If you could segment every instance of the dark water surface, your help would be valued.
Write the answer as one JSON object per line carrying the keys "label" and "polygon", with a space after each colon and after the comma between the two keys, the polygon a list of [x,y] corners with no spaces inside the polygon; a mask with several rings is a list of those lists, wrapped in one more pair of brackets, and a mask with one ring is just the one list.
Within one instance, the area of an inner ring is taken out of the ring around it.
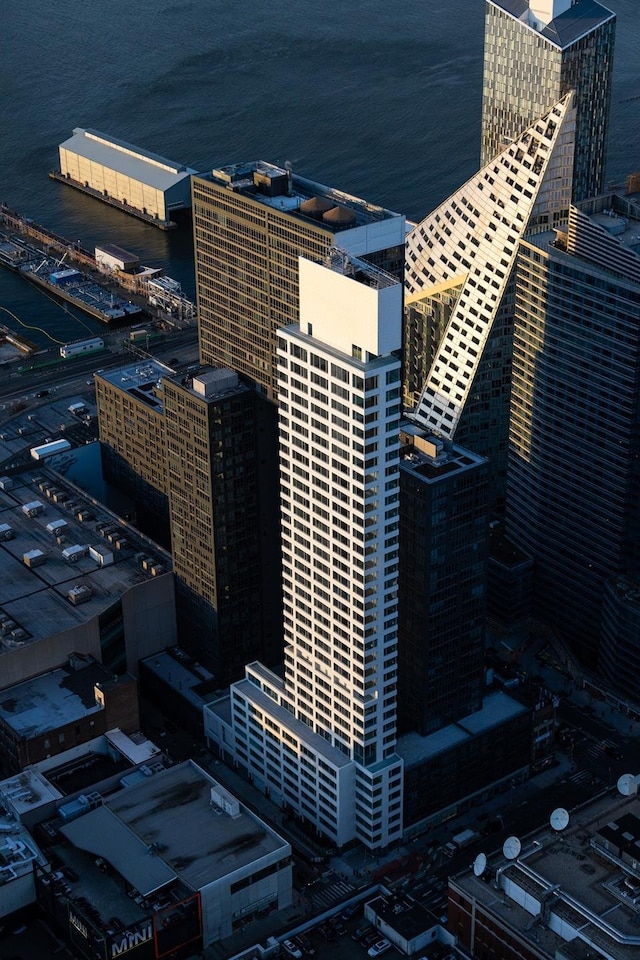
{"label": "dark water surface", "polygon": [[[420,219],[475,171],[478,166],[484,5],[481,0],[423,0],[403,3],[374,0],[274,3],[250,0],[241,5],[211,0],[46,0],[1,0],[2,54],[0,58],[0,200],[56,231],[91,248],[97,242],[114,242],[138,254],[145,263],[165,266],[193,294],[193,272],[189,230],[164,233],[50,180],[46,173],[57,165],[57,148],[75,126],[92,127],[201,170],[223,163],[259,158],[281,163],[289,160],[298,172]],[[618,19],[608,176],[615,180],[640,167],[640,5],[636,0],[612,0]],[[101,325],[67,311],[5,270],[0,270],[0,322],[20,329],[5,310],[63,340],[80,338]],[[40,345],[48,343],[42,332],[24,331]]]}

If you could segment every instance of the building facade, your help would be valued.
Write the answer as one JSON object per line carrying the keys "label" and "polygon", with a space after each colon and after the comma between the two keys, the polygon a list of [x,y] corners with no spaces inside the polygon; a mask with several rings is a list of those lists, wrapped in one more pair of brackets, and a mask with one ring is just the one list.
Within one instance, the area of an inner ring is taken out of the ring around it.
{"label": "building facade", "polygon": [[[515,261],[518,241],[523,235],[539,195],[551,186],[544,178],[552,163],[555,148],[562,133],[570,110],[572,97],[568,94],[499,155],[482,169],[410,232],[407,239],[405,290],[408,304],[439,291],[460,287],[415,409],[415,420],[446,437],[453,437],[470,394]],[[405,374],[405,395],[415,396],[416,385],[409,383]]]}
{"label": "building facade", "polygon": [[180,644],[200,658],[223,687],[243,675],[245,664],[259,655],[269,666],[279,661],[282,651],[278,492],[276,459],[277,441],[275,411],[271,402],[229,370],[204,370],[184,385],[176,378],[163,380],[163,399],[166,419],[167,477]]}
{"label": "building facade", "polygon": [[[634,579],[638,577],[638,471],[640,404],[640,258],[636,244],[640,226],[640,207],[633,199],[611,195],[572,207],[567,234],[541,234],[521,243],[518,264],[506,530],[510,539],[534,559],[534,614],[557,629],[580,657],[594,666],[598,663],[604,585],[608,578],[624,574]],[[613,674],[612,664],[622,662],[615,653],[613,635],[607,632],[607,673]]]}
{"label": "building facade", "polygon": [[321,260],[336,241],[341,248],[371,261],[401,277],[403,267],[404,217],[260,160],[219,168],[208,176],[193,177],[194,244],[199,325],[200,358],[203,363],[228,367],[258,382],[272,400],[276,398],[277,374],[275,359],[277,329],[299,321],[298,255]]}
{"label": "building facade", "polygon": [[168,368],[154,360],[132,364],[114,371],[104,371],[95,375],[96,398],[103,467],[106,479],[131,498],[135,503],[137,524],[166,547],[169,543],[169,515],[167,493],[165,418],[160,387],[160,379],[171,372]]}
{"label": "building facade", "polygon": [[[486,164],[512,142],[539,116],[570,91],[574,91],[574,152],[572,197],[576,202],[598,194],[604,189],[611,78],[615,33],[615,14],[593,0],[486,0],[481,163]],[[568,208],[552,198],[550,221],[566,219]]]}
{"label": "building facade", "polygon": [[488,531],[488,466],[486,460],[458,447],[444,443],[407,424],[401,430],[400,510],[399,645],[398,723],[402,732],[415,731],[424,736],[480,709],[484,680],[485,585]]}
{"label": "building facade", "polygon": [[284,679],[255,664],[248,665],[245,680],[231,687],[230,723],[222,709],[208,712],[207,734],[266,791],[312,825],[331,845],[340,847],[356,838],[369,848],[383,847],[402,836],[402,764],[396,752],[399,501],[400,356],[402,287],[393,277],[339,250],[323,265],[300,259],[301,322],[278,332],[278,350],[285,654]]}

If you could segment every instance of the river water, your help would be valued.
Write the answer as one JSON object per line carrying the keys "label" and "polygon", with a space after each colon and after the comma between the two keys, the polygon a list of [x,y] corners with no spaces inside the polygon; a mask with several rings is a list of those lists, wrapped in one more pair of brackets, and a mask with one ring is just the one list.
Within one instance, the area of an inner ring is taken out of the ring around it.
{"label": "river water", "polygon": [[[148,265],[165,267],[193,295],[192,249],[188,228],[164,233],[48,179],[47,172],[57,166],[57,147],[77,126],[92,127],[203,171],[224,163],[260,158],[279,163],[289,160],[299,173],[420,219],[458,186],[478,167],[484,6],[481,0],[422,0],[402,4],[379,0],[325,0],[276,5],[265,0],[246,0],[241,6],[216,0],[56,0],[2,0],[2,55],[0,59],[0,200],[53,230],[90,248],[101,242],[114,242],[138,254]],[[614,0],[618,19],[608,174],[615,181],[640,166],[640,4],[635,0]],[[43,330],[61,341],[80,338],[101,325],[53,302],[8,271],[0,270],[0,322],[21,330],[13,315],[36,329],[22,331],[40,345],[50,344]]]}

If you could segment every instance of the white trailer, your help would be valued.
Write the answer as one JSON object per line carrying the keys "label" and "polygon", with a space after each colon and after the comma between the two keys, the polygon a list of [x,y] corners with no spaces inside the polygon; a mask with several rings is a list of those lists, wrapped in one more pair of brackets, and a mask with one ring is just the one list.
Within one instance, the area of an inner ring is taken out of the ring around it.
{"label": "white trailer", "polygon": [[60,346],[60,356],[66,359],[79,355],[99,351],[105,348],[104,340],[101,338],[92,338],[84,340],[78,341]]}
{"label": "white trailer", "polygon": [[54,455],[71,449],[71,443],[65,439],[62,439],[46,443],[31,449],[31,456],[36,460],[42,460]]}

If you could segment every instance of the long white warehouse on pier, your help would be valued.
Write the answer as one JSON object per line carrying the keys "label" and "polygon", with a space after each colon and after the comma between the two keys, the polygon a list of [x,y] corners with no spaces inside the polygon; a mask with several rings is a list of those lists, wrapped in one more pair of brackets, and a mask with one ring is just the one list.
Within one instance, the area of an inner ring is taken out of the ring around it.
{"label": "long white warehouse on pier", "polygon": [[190,177],[197,171],[95,130],[79,128],[73,129],[73,135],[59,146],[60,172],[51,174],[56,178],[141,218],[165,227],[170,223],[171,213],[191,207]]}

